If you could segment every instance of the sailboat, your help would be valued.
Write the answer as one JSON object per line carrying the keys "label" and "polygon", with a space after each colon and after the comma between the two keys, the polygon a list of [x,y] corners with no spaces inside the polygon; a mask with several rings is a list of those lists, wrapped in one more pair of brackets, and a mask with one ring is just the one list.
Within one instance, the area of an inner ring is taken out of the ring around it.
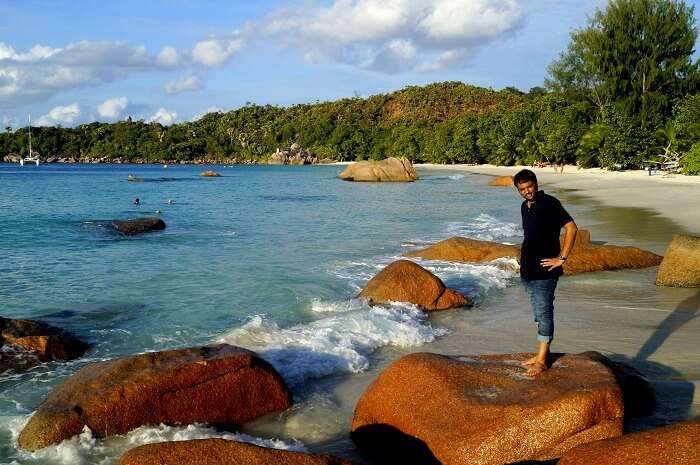
{"label": "sailboat", "polygon": [[39,156],[38,152],[32,152],[31,135],[31,116],[29,115],[29,151],[27,157],[20,157],[20,166],[24,166],[25,162],[31,163],[34,162],[39,167]]}

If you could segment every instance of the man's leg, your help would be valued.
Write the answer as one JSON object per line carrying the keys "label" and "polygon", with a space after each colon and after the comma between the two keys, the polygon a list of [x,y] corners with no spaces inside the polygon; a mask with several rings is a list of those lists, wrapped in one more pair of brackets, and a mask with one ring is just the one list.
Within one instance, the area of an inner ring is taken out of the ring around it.
{"label": "man's leg", "polygon": [[535,321],[538,327],[538,350],[535,356],[523,362],[523,365],[528,367],[526,374],[532,376],[539,374],[547,369],[547,360],[554,331],[553,310],[554,293],[558,280],[556,279],[524,281],[524,284],[531,301]]}

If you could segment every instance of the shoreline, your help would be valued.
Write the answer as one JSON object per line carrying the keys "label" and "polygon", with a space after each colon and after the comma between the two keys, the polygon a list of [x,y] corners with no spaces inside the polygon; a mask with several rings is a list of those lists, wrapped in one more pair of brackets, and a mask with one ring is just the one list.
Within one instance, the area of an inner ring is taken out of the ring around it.
{"label": "shoreline", "polygon": [[554,173],[552,168],[534,168],[526,166],[458,165],[415,164],[416,169],[435,170],[450,170],[490,176],[504,176],[513,175],[521,169],[527,168],[535,172],[541,185],[547,190],[554,188],[564,190],[581,197],[589,198],[609,207],[639,208],[649,210],[679,225],[682,229],[677,233],[687,233],[691,235],[700,235],[700,215],[689,214],[694,205],[700,205],[700,176],[688,176],[680,174],[663,175],[658,172],[650,177],[646,170],[608,171],[600,168],[578,169],[573,165],[566,165],[563,173]]}

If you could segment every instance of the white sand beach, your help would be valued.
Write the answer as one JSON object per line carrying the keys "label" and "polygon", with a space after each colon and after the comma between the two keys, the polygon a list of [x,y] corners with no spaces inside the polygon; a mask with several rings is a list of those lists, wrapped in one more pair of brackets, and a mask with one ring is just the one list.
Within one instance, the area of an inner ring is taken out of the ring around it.
{"label": "white sand beach", "polygon": [[680,225],[690,234],[700,235],[700,176],[687,176],[680,174],[667,174],[657,171],[650,176],[646,170],[609,171],[601,168],[580,169],[573,165],[565,166],[563,173],[555,172],[553,167],[537,168],[525,166],[461,165],[417,164],[416,169],[445,169],[465,171],[470,173],[497,176],[513,175],[523,168],[528,168],[535,172],[541,185],[549,189],[554,188],[570,190],[577,194],[609,206],[640,208],[650,209]]}

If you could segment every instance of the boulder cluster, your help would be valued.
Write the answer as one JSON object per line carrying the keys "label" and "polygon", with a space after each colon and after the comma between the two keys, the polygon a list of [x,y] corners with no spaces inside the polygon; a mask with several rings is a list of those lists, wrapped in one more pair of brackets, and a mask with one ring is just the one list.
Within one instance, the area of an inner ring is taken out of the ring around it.
{"label": "boulder cluster", "polygon": [[[522,363],[533,354],[480,354],[459,356],[417,352],[400,358],[380,373],[357,401],[351,428],[351,438],[373,463],[436,465],[546,463],[559,459],[559,465],[699,464],[700,419],[623,436],[623,417],[648,414],[654,399],[647,380],[634,369],[593,352],[578,354],[553,354],[551,367],[538,376],[528,376]],[[292,394],[277,370],[252,351],[224,344],[139,354],[85,365],[47,395],[16,439],[20,447],[30,452],[59,443],[89,428],[96,437],[118,436],[144,425],[182,425],[202,423],[224,428],[238,427],[268,414],[285,411],[293,405]],[[117,465],[353,465],[348,461],[334,456],[271,449],[221,438],[147,444],[125,452]],[[659,285],[700,286],[700,237],[675,236],[664,258],[639,248],[592,244],[587,230],[580,230],[575,247],[565,265],[566,274],[661,265],[657,281]],[[468,306],[469,299],[413,260],[402,259],[389,264],[368,282],[358,297],[374,305],[407,301],[428,312]],[[66,360],[82,356],[90,346],[65,331],[32,320],[12,320],[0,317],[0,357],[7,355],[4,345],[31,355],[40,361]],[[519,246],[455,237],[407,255],[424,259],[463,262],[486,262],[519,255]],[[409,161],[394,159],[383,164],[357,164],[345,178],[354,180],[395,181],[418,179]],[[113,222],[114,228],[125,236],[166,228],[160,218],[140,218]]]}
{"label": "boulder cluster", "polygon": [[300,165],[334,163],[334,160],[330,159],[319,159],[317,155],[307,149],[302,149],[300,145],[294,142],[288,149],[282,151],[278,148],[276,152],[269,156],[267,160],[267,164],[280,165]]}

